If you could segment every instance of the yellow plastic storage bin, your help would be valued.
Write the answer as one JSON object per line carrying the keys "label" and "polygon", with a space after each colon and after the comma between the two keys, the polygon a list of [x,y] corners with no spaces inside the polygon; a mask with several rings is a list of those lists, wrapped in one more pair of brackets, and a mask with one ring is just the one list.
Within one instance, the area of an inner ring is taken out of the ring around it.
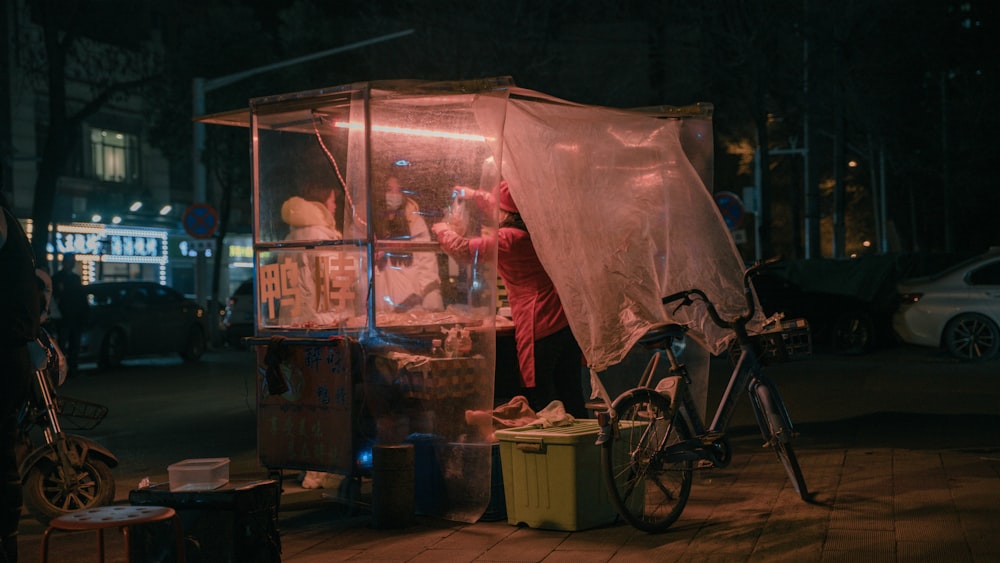
{"label": "yellow plastic storage bin", "polygon": [[612,524],[618,514],[608,498],[601,473],[600,446],[594,445],[600,428],[595,420],[578,420],[570,425],[546,428],[531,426],[495,431],[499,444],[508,523],[512,525],[524,524],[533,528],[569,531],[581,530]]}

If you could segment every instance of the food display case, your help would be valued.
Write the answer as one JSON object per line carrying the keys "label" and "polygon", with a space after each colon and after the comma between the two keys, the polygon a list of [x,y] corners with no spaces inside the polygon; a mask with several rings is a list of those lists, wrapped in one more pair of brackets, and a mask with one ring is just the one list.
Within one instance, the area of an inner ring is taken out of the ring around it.
{"label": "food display case", "polygon": [[[370,468],[372,447],[419,439],[420,447],[433,447],[437,466],[449,470],[447,497],[433,502],[442,517],[473,522],[489,502],[491,458],[482,445],[488,431],[467,423],[470,413],[492,411],[495,356],[496,296],[496,256],[476,256],[457,261],[442,253],[429,228],[436,222],[446,222],[468,236],[490,236],[498,221],[495,206],[470,205],[461,188],[492,191],[498,187],[508,79],[428,84],[413,82],[369,83],[252,99],[248,115],[252,144],[256,318],[255,344],[258,361],[258,451],[262,465],[358,475]],[[331,194],[325,202],[316,193]]]}

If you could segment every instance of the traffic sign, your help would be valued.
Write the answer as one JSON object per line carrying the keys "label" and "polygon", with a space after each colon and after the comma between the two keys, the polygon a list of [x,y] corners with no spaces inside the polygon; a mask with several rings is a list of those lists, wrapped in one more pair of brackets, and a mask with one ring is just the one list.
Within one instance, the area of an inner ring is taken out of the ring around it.
{"label": "traffic sign", "polygon": [[183,215],[183,225],[186,232],[191,236],[198,239],[212,238],[218,228],[218,216],[216,211],[211,205],[203,203],[197,203],[189,206],[185,211]]}
{"label": "traffic sign", "polygon": [[715,193],[714,198],[716,203],[719,208],[727,227],[731,230],[738,228],[742,225],[744,217],[744,209],[742,201],[735,193],[727,191]]}

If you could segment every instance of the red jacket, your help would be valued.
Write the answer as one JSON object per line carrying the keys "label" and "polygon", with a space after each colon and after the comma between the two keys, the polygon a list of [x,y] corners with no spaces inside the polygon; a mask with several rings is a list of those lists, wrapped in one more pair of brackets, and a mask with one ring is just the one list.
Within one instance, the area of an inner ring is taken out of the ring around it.
{"label": "red jacket", "polygon": [[[568,323],[559,298],[551,280],[540,263],[528,233],[518,228],[500,228],[497,232],[498,271],[506,287],[515,329],[515,334],[522,385],[530,388],[535,386],[534,356],[534,342],[567,327]],[[449,229],[438,232],[437,239],[445,251],[453,255],[469,257],[477,255],[486,256],[493,251],[491,247],[493,239],[484,237],[465,239]]]}

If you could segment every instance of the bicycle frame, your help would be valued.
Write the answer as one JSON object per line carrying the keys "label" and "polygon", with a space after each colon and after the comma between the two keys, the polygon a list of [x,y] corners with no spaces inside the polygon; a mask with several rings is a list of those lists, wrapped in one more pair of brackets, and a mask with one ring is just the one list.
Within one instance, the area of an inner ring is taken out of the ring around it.
{"label": "bicycle frame", "polygon": [[[724,432],[728,427],[734,413],[739,398],[749,389],[749,384],[758,382],[761,375],[761,366],[756,352],[747,337],[746,341],[740,342],[741,352],[732,373],[728,384],[721,398],[712,422],[708,428],[708,432]],[[698,434],[705,433],[699,430]]]}
{"label": "bicycle frame", "polygon": [[[688,429],[694,438],[690,441],[667,448],[664,452],[670,457],[677,456],[682,451],[696,454],[696,458],[709,460],[716,466],[726,466],[726,456],[720,458],[716,454],[719,448],[703,448],[724,439],[740,397],[759,385],[766,385],[776,394],[775,386],[762,375],[760,362],[752,346],[744,345],[733,369],[727,386],[719,400],[712,422],[706,427],[689,391],[686,370],[669,347],[655,353],[647,365],[646,372],[640,386],[649,387],[650,379],[658,364],[658,355],[665,354],[668,358],[671,375],[677,377],[677,382],[669,396],[672,406],[671,416],[681,409],[684,414],[684,422],[689,425]],[[767,423],[755,394],[750,392],[751,406],[766,443],[770,440],[766,431]],[[789,428],[792,422],[785,420]]]}

